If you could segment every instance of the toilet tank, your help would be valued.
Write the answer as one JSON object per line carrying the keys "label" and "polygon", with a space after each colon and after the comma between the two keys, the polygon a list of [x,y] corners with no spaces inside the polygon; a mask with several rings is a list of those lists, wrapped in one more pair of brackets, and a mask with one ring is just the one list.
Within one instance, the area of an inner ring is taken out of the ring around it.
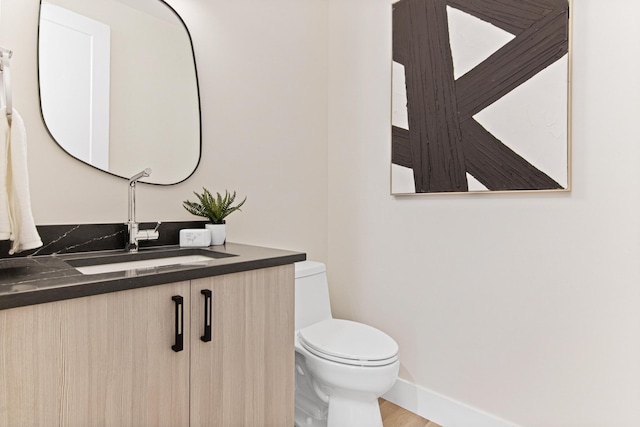
{"label": "toilet tank", "polygon": [[332,318],[330,303],[326,268],[323,263],[312,261],[295,262],[295,331],[324,320]]}

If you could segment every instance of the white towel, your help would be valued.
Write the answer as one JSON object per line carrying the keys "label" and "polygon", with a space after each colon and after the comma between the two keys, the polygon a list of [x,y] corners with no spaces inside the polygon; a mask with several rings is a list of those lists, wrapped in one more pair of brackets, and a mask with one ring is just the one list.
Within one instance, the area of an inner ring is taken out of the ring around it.
{"label": "white towel", "polygon": [[7,143],[11,138],[11,129],[9,126],[6,116],[6,107],[1,107],[0,110],[0,240],[9,240],[11,237],[11,220],[8,201],[7,180],[7,164],[8,160],[7,155]]}
{"label": "white towel", "polygon": [[11,239],[12,243],[9,255],[42,246],[42,242],[36,228],[31,208],[27,162],[27,148],[26,131],[23,120],[17,111],[13,108],[11,125],[9,125],[6,114],[6,108],[2,107],[0,111],[0,133],[4,138],[4,145],[0,153],[0,239]]}

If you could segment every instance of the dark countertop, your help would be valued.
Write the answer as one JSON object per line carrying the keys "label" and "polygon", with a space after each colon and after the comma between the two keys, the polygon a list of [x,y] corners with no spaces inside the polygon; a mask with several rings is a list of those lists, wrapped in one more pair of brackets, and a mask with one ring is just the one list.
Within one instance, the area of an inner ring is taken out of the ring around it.
{"label": "dark countertop", "polygon": [[167,252],[189,255],[195,252],[207,252],[220,257],[190,265],[186,264],[145,268],[116,272],[85,275],[69,264],[80,265],[89,257],[94,261],[102,257],[106,260],[118,257],[121,262],[132,256],[121,251],[88,252],[62,255],[33,256],[0,260],[0,309],[6,309],[55,301],[195,279],[257,269],[279,266],[305,260],[307,256],[303,253],[231,243],[219,246],[198,249],[169,246],[141,249],[137,256],[152,258]]}

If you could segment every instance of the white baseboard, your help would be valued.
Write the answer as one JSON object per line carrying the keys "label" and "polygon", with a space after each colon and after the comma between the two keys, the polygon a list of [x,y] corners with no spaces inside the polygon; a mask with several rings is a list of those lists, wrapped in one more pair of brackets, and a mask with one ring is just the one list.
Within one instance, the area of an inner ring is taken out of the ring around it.
{"label": "white baseboard", "polygon": [[520,427],[515,424],[486,413],[425,388],[416,385],[402,379],[398,379],[392,389],[381,397],[409,411],[419,415],[444,427]]}

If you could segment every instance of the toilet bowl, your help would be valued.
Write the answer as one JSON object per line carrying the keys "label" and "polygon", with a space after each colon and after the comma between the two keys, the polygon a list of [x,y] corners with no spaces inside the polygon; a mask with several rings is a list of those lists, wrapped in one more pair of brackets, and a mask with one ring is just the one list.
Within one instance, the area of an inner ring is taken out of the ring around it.
{"label": "toilet bowl", "polygon": [[361,323],[332,318],[329,298],[325,264],[311,261],[296,263],[295,316],[296,387],[295,396],[295,427],[383,427],[377,399],[392,387],[397,377],[399,364],[397,343],[382,331]]}

